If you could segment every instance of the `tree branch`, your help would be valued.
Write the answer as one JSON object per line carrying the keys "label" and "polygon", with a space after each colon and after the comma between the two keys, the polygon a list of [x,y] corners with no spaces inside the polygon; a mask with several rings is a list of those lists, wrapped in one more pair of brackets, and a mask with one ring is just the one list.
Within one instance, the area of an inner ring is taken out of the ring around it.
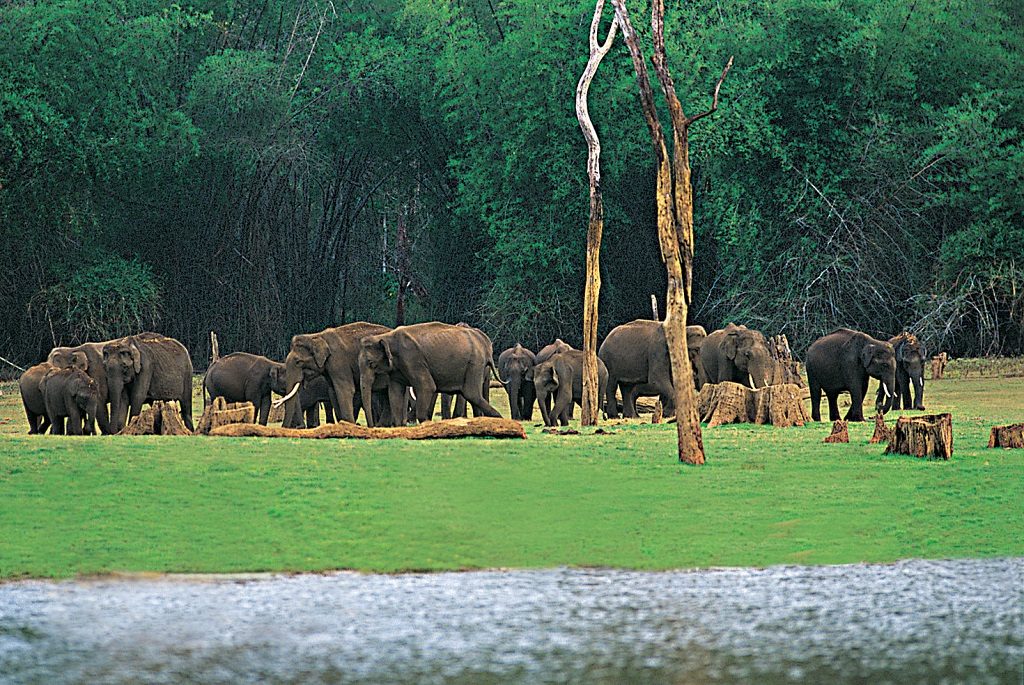
{"label": "tree branch", "polygon": [[709,115],[717,110],[719,98],[719,91],[733,63],[733,56],[730,57],[723,70],[721,75],[716,84],[714,91],[712,104],[710,109],[702,113],[689,118],[685,121],[687,126],[704,117]]}

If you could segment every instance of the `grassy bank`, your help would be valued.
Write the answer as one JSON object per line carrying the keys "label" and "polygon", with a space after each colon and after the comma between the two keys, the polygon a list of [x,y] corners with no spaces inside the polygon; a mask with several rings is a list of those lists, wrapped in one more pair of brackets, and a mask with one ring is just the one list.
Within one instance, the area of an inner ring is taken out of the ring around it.
{"label": "grassy bank", "polygon": [[986,450],[989,426],[1024,419],[1024,378],[950,380],[928,384],[928,409],[954,413],[955,453],[950,463],[882,456],[882,447],[868,444],[870,424],[852,426],[850,445],[823,445],[826,423],[791,429],[731,425],[704,431],[709,463],[703,468],[683,467],[674,461],[674,426],[618,423],[611,435],[552,436],[531,425],[527,441],[464,440],[432,442],[182,438],[68,438],[27,435],[16,393],[6,384],[0,404],[0,577],[62,576],[113,571],[222,572],[272,570],[305,571],[346,568],[380,571],[569,565],[601,565],[654,569],[727,565],[815,564],[924,558],[1024,555],[1024,451]]}

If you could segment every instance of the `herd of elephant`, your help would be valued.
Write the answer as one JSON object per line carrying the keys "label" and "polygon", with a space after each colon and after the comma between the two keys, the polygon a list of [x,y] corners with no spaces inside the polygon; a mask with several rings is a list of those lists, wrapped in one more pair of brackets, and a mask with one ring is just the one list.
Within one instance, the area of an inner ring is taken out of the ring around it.
{"label": "herd of elephant", "polygon": [[[495,363],[491,339],[482,331],[466,324],[424,323],[394,328],[361,321],[294,337],[284,363],[240,351],[214,360],[203,381],[205,403],[222,396],[229,402],[252,402],[259,423],[269,422],[272,392],[283,396],[273,404],[284,407],[284,427],[315,426],[319,421],[319,404],[324,404],[327,421],[356,421],[361,409],[369,426],[395,426],[430,420],[440,393],[442,418],[467,416],[467,404],[476,416],[501,416],[488,399],[492,377],[498,378],[508,395],[512,419],[531,420],[536,403],[546,425],[568,424],[575,405],[582,402],[583,353],[559,339],[535,353],[519,344],[502,352]],[[76,434],[117,434],[148,403],[159,400],[179,401],[184,425],[193,430],[191,391],[193,368],[187,349],[174,338],[148,332],[119,339],[52,349],[46,362],[31,367],[20,378],[19,385],[31,433]],[[837,395],[848,391],[853,402],[845,418],[860,422],[869,378],[878,379],[877,412],[901,407],[923,409],[924,348],[914,336],[905,332],[885,342],[851,329],[839,329],[815,341],[806,352],[806,367],[814,420],[819,421],[821,393],[828,398],[830,420],[839,419]],[[639,319],[614,328],[598,350],[599,396],[607,417],[635,417],[638,396],[659,396],[667,415],[673,412],[674,391],[668,347],[662,322]],[[706,383],[732,381],[758,389],[779,381],[766,337],[754,329],[730,324],[709,334],[700,326],[687,326],[687,351],[698,391]]]}

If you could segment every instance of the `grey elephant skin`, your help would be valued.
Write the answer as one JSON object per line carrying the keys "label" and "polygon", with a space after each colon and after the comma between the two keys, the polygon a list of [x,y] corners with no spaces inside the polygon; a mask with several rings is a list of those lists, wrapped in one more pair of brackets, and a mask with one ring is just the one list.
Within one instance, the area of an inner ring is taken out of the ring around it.
{"label": "grey elephant skin", "polygon": [[[489,375],[495,373],[490,340],[478,330],[437,322],[431,322],[399,327],[392,331],[363,338],[358,360],[364,405],[370,405],[372,401],[370,388],[382,380],[386,380],[393,424],[404,425],[406,420],[406,388],[411,388],[415,396],[416,419],[421,422],[431,420],[438,393],[461,394],[480,416],[501,417],[484,395],[484,385],[489,383]],[[367,415],[367,424],[371,425],[372,417]]]}
{"label": "grey elephant skin", "polygon": [[96,383],[99,396],[99,405],[97,417],[97,423],[101,432],[105,434],[117,433],[110,427],[110,414],[107,406],[110,401],[109,391],[107,385],[107,373],[104,365],[103,350],[106,345],[117,341],[118,339],[99,342],[87,342],[75,347],[57,347],[50,352],[47,361],[59,368],[77,368],[86,372],[89,376]]}
{"label": "grey elephant skin", "polygon": [[532,420],[533,407],[536,399],[534,382],[527,380],[536,363],[536,355],[529,349],[518,343],[513,347],[505,350],[499,355],[497,365],[499,373],[509,398],[511,417],[516,420],[525,421]]}
{"label": "grey elephant skin", "polygon": [[188,430],[193,430],[191,384],[193,368],[187,349],[178,340],[155,333],[145,332],[108,343],[103,348],[103,362],[106,370],[107,386],[110,402],[110,426],[112,433],[123,431],[128,419],[140,415],[143,404],[159,400],[180,402],[182,419]]}
{"label": "grey elephant skin", "polygon": [[49,427],[51,423],[47,414],[45,400],[41,383],[46,375],[58,368],[47,361],[28,368],[19,378],[19,389],[28,422],[29,422],[29,434],[44,434]]}
{"label": "grey elephant skin", "polygon": [[894,388],[896,363],[894,347],[888,342],[876,339],[862,332],[843,328],[820,338],[811,345],[806,355],[806,368],[811,397],[812,420],[821,421],[820,402],[822,391],[827,396],[829,405],[829,421],[839,420],[838,394],[849,391],[852,405],[844,418],[849,421],[864,421],[862,404],[868,389],[869,378],[876,378],[882,385],[884,398],[876,403],[876,411],[886,413],[891,405],[890,388]]}
{"label": "grey elephant skin", "polygon": [[774,363],[764,335],[759,331],[731,323],[723,329],[717,330],[707,335],[700,347],[699,358],[700,371],[702,375],[700,387],[707,383],[719,383],[728,381],[755,388],[762,388],[769,384],[774,374]]}
{"label": "grey elephant skin", "polygon": [[99,397],[96,383],[83,371],[75,367],[50,370],[40,383],[40,389],[44,398],[47,415],[51,422],[50,432],[54,435],[65,435],[65,420],[67,434],[73,435],[94,434],[96,414],[98,409]]}
{"label": "grey elephant skin", "polygon": [[[557,353],[533,368],[533,379],[536,394],[543,408],[545,399],[554,397],[553,406],[545,418],[545,425],[554,426],[559,421],[563,426],[568,425],[570,417],[570,408],[576,404],[582,405],[583,387],[583,351],[572,349]],[[598,357],[598,393],[599,409],[603,406],[608,382],[608,371],[603,361]]]}
{"label": "grey elephant skin", "polygon": [[[462,418],[467,417],[467,404],[466,400],[463,396],[446,393],[441,393],[441,419]],[[473,327],[469,324],[464,322],[458,322],[455,326],[474,330],[486,339],[489,346],[489,350],[488,355],[493,358],[493,346],[488,336],[481,329]],[[488,377],[485,381],[482,391],[483,397],[489,401],[490,384]],[[474,408],[474,416],[479,416],[476,411]],[[451,405],[454,399],[454,411]]]}
{"label": "grey elephant skin", "polygon": [[[610,331],[598,350],[598,355],[608,368],[607,396],[605,406],[609,418],[618,418],[617,389],[622,395],[622,413],[627,418],[635,418],[637,414],[635,406],[636,398],[642,396],[658,396],[667,415],[674,414],[674,390],[668,346],[663,324],[654,320],[639,319],[619,326]],[[699,350],[707,334],[702,326],[687,326],[687,353],[694,372],[695,388],[698,382]]]}
{"label": "grey elephant skin", "polygon": [[[354,322],[315,333],[295,335],[292,339],[290,349],[285,361],[285,384],[287,388],[284,427],[302,427],[301,399],[290,394],[305,381],[312,382],[319,376],[324,376],[333,389],[335,405],[333,409],[338,420],[355,423],[361,395],[360,374],[358,360],[361,349],[360,342],[363,338],[388,332],[391,328],[366,322]],[[371,385],[370,391],[376,390],[382,393],[387,389],[383,379],[375,389]],[[372,402],[361,406],[372,407]]]}
{"label": "grey elephant skin", "polygon": [[[535,356],[535,365],[547,361],[556,354],[577,349],[557,338],[554,342],[542,348]],[[537,402],[541,412],[543,421],[545,425],[554,425],[550,422],[550,415],[552,407],[553,396],[549,395],[542,397],[536,392],[536,385],[535,392],[537,396]],[[527,379],[532,385],[534,382],[534,370],[530,370],[527,374]],[[572,419],[574,405],[570,403],[568,419]]]}
{"label": "grey elephant skin", "polygon": [[928,358],[926,348],[917,337],[907,332],[890,338],[889,343],[893,345],[896,357],[896,367],[895,388],[892,399],[892,409],[898,410],[902,407],[906,409],[924,410],[923,398],[924,388],[924,367]]}
{"label": "grey elephant skin", "polygon": [[[209,368],[204,378],[205,406],[218,397],[222,397],[228,402],[251,402],[256,409],[258,423],[267,426],[271,407],[271,393],[275,392],[283,396],[288,392],[285,380],[285,364],[260,355],[242,352],[235,352],[219,358]],[[312,380],[303,381],[298,396],[301,411],[306,417],[305,424],[307,428],[319,426],[319,407],[322,402],[325,406],[328,423],[334,421],[333,405],[329,383],[322,375]]]}

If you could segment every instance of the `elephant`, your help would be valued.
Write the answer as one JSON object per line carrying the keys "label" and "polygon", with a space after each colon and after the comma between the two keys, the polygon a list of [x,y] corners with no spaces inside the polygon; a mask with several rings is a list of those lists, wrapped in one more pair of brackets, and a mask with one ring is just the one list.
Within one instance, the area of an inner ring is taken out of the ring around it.
{"label": "elephant", "polygon": [[[416,406],[416,419],[421,422],[431,420],[438,393],[460,393],[477,412],[489,417],[501,417],[484,395],[485,386],[489,386],[489,373],[495,373],[490,340],[478,330],[437,322],[429,322],[398,327],[392,331],[363,337],[358,359],[364,407],[372,405],[371,390],[380,380],[386,380],[394,425],[404,425],[406,417],[405,404],[407,387],[412,389]],[[372,425],[374,417],[367,415],[367,424]]]}
{"label": "elephant", "polygon": [[829,420],[834,421],[839,419],[837,399],[840,392],[850,392],[852,404],[845,417],[846,421],[864,421],[862,404],[868,388],[869,378],[878,378],[885,397],[876,403],[876,411],[884,414],[891,407],[892,397],[889,388],[895,387],[896,360],[894,347],[888,342],[875,339],[865,333],[845,328],[841,328],[815,341],[808,350],[806,358],[806,367],[811,396],[812,414],[813,421],[821,421],[820,410],[821,394],[823,390],[829,401]]}
{"label": "elephant", "polygon": [[774,376],[775,365],[765,338],[761,332],[731,323],[723,329],[717,330],[707,335],[700,346],[699,359],[699,370],[702,375],[700,386],[709,383],[734,382],[754,388],[766,387]]}
{"label": "elephant", "polygon": [[96,383],[99,396],[99,405],[96,420],[102,434],[111,434],[117,432],[111,429],[108,405],[110,398],[107,383],[107,373],[104,365],[103,350],[104,346],[117,340],[117,339],[100,342],[88,342],[75,347],[57,347],[50,352],[47,361],[56,367],[61,368],[73,367],[85,371]]}
{"label": "elephant", "polygon": [[96,382],[85,372],[80,369],[71,367],[50,370],[39,384],[40,391],[44,398],[47,415],[51,422],[51,435],[65,435],[65,419],[67,420],[66,431],[70,435],[94,434],[99,401],[99,396]]}
{"label": "elephant", "polygon": [[[556,354],[567,351],[576,349],[559,338],[557,338],[554,342],[542,348],[535,356],[535,364],[539,364],[549,359]],[[538,403],[545,425],[554,425],[549,423],[549,416],[552,400],[551,396],[543,397],[537,395]],[[527,372],[526,380],[533,384],[534,379],[533,374],[533,369]],[[568,418],[572,419],[574,405],[570,404]]]}
{"label": "elephant", "polygon": [[515,347],[507,349],[498,356],[498,371],[509,398],[511,417],[516,420],[525,421],[532,420],[533,407],[535,400],[535,387],[533,383],[526,380],[529,373],[536,364],[536,355],[531,351],[517,342]]}
{"label": "elephant", "polygon": [[[601,344],[598,354],[608,368],[606,411],[610,418],[618,417],[618,406],[615,395],[617,390],[621,390],[623,415],[627,418],[636,418],[635,399],[640,396],[659,396],[667,415],[674,413],[674,389],[667,341],[662,321],[639,319],[614,328]],[[699,368],[697,358],[701,345],[706,337],[706,333],[702,326],[687,326],[687,355],[695,372]]]}
{"label": "elephant", "polygon": [[[284,396],[287,392],[285,380],[285,364],[263,356],[242,352],[236,352],[219,358],[208,369],[203,382],[204,392],[208,403],[219,397],[224,397],[227,402],[251,402],[256,409],[258,422],[264,426],[268,423],[271,405],[271,391]],[[322,375],[303,382],[299,394],[300,409],[306,418],[305,427],[319,426],[319,405],[322,401],[326,407],[327,421],[334,422],[333,403],[329,384]]]}
{"label": "elephant", "polygon": [[[360,374],[358,360],[361,348],[360,341],[367,336],[382,334],[391,331],[389,327],[365,322],[354,322],[315,333],[294,335],[285,363],[285,387],[290,390],[282,397],[285,408],[284,427],[301,427],[303,423],[300,399],[296,398],[303,381],[312,381],[319,376],[325,376],[333,390],[336,405],[332,408],[338,420],[355,423],[358,409],[357,399],[360,395]],[[383,393],[387,386],[382,380],[373,390]],[[371,402],[362,402],[362,407],[370,407]]]}
{"label": "elephant", "polygon": [[29,425],[29,434],[44,434],[52,423],[47,413],[44,395],[41,384],[46,375],[59,368],[48,362],[44,362],[28,368],[19,378],[19,388]]}
{"label": "elephant", "polygon": [[[442,393],[440,398],[441,406],[441,417],[445,420],[453,418],[465,418],[467,415],[467,403],[464,397],[446,393]],[[491,357],[493,358],[493,347],[489,338],[481,329],[473,327],[469,324],[464,322],[458,322],[455,326],[474,330],[487,339],[488,344],[491,345],[490,352]],[[490,383],[489,385],[489,377],[482,391],[484,398],[489,401]],[[452,405],[453,399],[455,404],[453,412]],[[474,416],[477,416],[476,410],[474,408]]]}
{"label": "elephant", "polygon": [[[889,339],[889,343],[893,345],[896,356],[896,376],[891,408],[897,411],[901,408],[919,410],[925,410],[923,402],[924,381],[923,377],[925,362],[928,358],[926,348],[914,334],[908,332],[904,332]],[[875,404],[883,400],[881,387]],[[912,388],[914,397],[912,402],[911,392]]]}
{"label": "elephant", "polygon": [[110,429],[115,434],[123,430],[128,419],[140,415],[143,403],[159,400],[180,402],[182,421],[189,430],[194,430],[192,419],[192,392],[191,387],[193,368],[187,349],[178,340],[155,333],[145,332],[108,343],[103,347],[103,358],[111,407]]}
{"label": "elephant", "polygon": [[[580,350],[566,350],[550,357],[533,368],[533,381],[536,393],[543,407],[543,401],[554,395],[555,399],[552,408],[545,418],[545,425],[555,426],[558,421],[564,426],[568,424],[570,417],[569,408],[575,404],[582,405],[583,385],[583,362],[584,352]],[[604,362],[598,357],[598,392],[599,404],[604,404],[599,400],[605,396],[609,374]]]}

